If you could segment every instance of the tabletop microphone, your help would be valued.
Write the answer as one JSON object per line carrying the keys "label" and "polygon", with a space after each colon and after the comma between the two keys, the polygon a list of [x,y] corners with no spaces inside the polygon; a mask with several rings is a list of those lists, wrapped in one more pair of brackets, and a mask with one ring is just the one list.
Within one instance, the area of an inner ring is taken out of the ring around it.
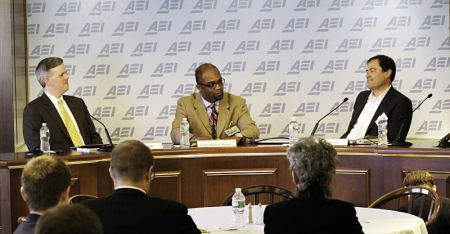
{"label": "tabletop microphone", "polygon": [[334,111],[339,108],[342,104],[348,101],[348,100],[347,96],[338,106],[333,109],[327,114],[320,119],[319,120],[315,125],[312,132],[311,133],[310,137],[313,137],[318,127],[318,125],[322,119],[323,119],[329,115]]}
{"label": "tabletop microphone", "polygon": [[85,106],[85,109],[91,118],[92,118],[98,122],[104,127],[106,135],[108,139],[109,145],[106,145],[99,148],[98,151],[105,152],[111,152],[115,147],[111,139],[109,132],[104,124],[99,120],[90,114],[90,113],[87,108],[87,106]]}
{"label": "tabletop microphone", "polygon": [[413,144],[409,142],[404,141],[406,140],[401,140],[399,139],[401,135],[402,130],[404,126],[405,121],[423,104],[425,100],[432,97],[432,94],[430,93],[407,117],[403,120],[400,126],[399,132],[398,133],[395,139],[392,143],[392,146],[409,146]]}

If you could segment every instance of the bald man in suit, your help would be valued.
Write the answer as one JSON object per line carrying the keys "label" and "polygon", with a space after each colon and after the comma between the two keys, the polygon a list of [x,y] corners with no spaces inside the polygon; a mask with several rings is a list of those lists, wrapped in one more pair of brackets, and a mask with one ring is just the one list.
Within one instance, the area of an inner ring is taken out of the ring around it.
{"label": "bald man in suit", "polygon": [[[181,139],[180,128],[180,124],[183,118],[187,118],[190,125],[190,140],[236,139],[237,144],[242,144],[251,139],[259,138],[260,133],[258,128],[251,117],[244,98],[223,91],[224,80],[216,66],[208,63],[201,65],[197,68],[195,73],[197,85],[196,86],[199,92],[180,98],[177,102],[177,106],[175,118],[172,124],[171,139],[174,144],[179,144]],[[212,126],[210,118],[213,106],[217,113],[217,126]],[[225,131],[235,126],[241,131],[229,136]]]}

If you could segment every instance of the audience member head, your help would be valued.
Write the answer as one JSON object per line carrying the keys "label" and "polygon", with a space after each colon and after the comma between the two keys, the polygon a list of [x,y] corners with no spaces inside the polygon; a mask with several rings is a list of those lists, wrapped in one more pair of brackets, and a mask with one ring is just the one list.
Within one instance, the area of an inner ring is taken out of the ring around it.
{"label": "audience member head", "polygon": [[63,160],[54,156],[45,155],[39,157],[33,158],[27,162],[23,170],[21,178],[22,187],[21,188],[21,193],[23,198],[26,202],[30,212],[41,213],[51,207],[61,204],[67,203],[69,196],[71,177],[71,171]]}
{"label": "audience member head", "polygon": [[47,210],[39,219],[36,226],[35,231],[36,234],[81,234],[79,233],[88,234],[102,234],[103,232],[101,223],[97,215],[92,211],[88,208],[82,205],[76,204],[69,204],[71,205],[66,205],[54,207]]}
{"label": "audience member head", "polygon": [[211,103],[213,103],[223,98],[223,88],[225,80],[221,76],[220,72],[217,67],[210,63],[206,63],[201,65],[197,68],[195,72],[196,82],[197,83],[196,87],[204,99]]}
{"label": "audience member head", "polygon": [[423,186],[431,188],[435,190],[436,190],[436,187],[434,183],[434,178],[429,172],[422,170],[415,170],[417,171],[412,171],[406,175],[403,181],[403,185],[404,187],[417,186]]}
{"label": "audience member head", "polygon": [[332,196],[332,187],[331,183],[338,162],[337,157],[337,153],[333,146],[324,140],[325,139],[308,137],[299,139],[297,143],[288,148],[287,156],[294,181],[297,185],[296,195],[298,198],[312,200],[323,200]]}
{"label": "audience member head", "polygon": [[143,189],[148,192],[152,175],[154,160],[151,150],[141,142],[136,140],[128,140],[121,143],[115,147],[111,154],[110,169],[110,175],[114,182],[115,187],[120,186],[135,186]]}
{"label": "audience member head", "polygon": [[396,75],[396,65],[393,59],[387,56],[383,55],[377,55],[368,59],[367,64],[368,64],[374,60],[378,60],[378,63],[380,67],[381,67],[383,72],[389,72],[387,71],[391,70],[390,78],[391,84],[394,80]]}
{"label": "audience member head", "polygon": [[63,59],[56,57],[49,57],[40,61],[37,66],[35,72],[37,79],[41,86],[44,87],[46,86],[45,79],[45,77],[51,76],[52,74],[50,70],[63,64]]}

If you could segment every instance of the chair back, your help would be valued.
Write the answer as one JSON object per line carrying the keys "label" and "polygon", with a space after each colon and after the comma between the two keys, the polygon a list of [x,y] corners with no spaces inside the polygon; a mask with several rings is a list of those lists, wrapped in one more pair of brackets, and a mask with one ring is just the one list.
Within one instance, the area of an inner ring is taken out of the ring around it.
{"label": "chair back", "polygon": [[[287,189],[281,187],[270,185],[254,185],[256,186],[245,187],[247,188],[242,188],[241,191],[244,195],[244,196],[248,196],[253,195],[253,204],[259,204],[260,200],[259,194],[268,194],[268,204],[273,204],[274,202],[274,195],[281,196],[283,201],[285,201],[294,197],[294,193],[291,191]],[[232,199],[234,192],[227,196],[222,203],[223,206],[227,206],[231,205]]]}
{"label": "chair back", "polygon": [[18,224],[22,224],[21,223],[26,221],[26,216],[20,216],[17,221]]}
{"label": "chair back", "polygon": [[70,197],[68,201],[70,205],[71,204],[79,203],[81,202],[88,199],[96,198],[98,197],[91,195],[82,194],[78,195],[75,195]]}
{"label": "chair back", "polygon": [[385,209],[389,204],[392,210],[398,211],[402,206],[402,210],[419,217],[423,218],[427,227],[429,233],[434,233],[434,227],[435,223],[441,212],[441,201],[439,195],[432,189],[427,187],[415,186],[398,189],[390,192],[384,195],[369,205],[369,208],[381,208],[386,205]]}

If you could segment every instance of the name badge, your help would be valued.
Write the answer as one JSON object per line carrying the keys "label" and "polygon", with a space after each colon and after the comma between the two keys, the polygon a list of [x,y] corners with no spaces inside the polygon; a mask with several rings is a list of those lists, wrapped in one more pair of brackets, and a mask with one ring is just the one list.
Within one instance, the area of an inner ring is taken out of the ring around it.
{"label": "name badge", "polygon": [[237,126],[233,126],[225,130],[225,134],[226,133],[228,137],[230,137],[240,132],[240,130]]}

